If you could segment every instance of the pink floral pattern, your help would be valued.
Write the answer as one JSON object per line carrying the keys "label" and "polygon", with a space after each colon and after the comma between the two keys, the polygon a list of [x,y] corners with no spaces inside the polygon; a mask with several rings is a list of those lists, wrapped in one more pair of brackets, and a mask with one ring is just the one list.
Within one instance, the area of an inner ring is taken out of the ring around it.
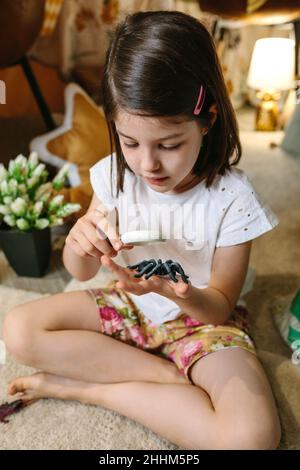
{"label": "pink floral pattern", "polygon": [[99,307],[99,314],[103,321],[103,327],[104,327],[103,331],[108,333],[110,334],[114,333],[119,330],[120,330],[123,322],[123,317],[117,312],[115,308],[104,306],[106,307]]}
{"label": "pink floral pattern", "polygon": [[198,340],[191,341],[186,344],[185,345],[181,354],[181,362],[183,367],[185,367],[189,365],[191,358],[192,357],[196,354],[202,351],[203,345],[202,341]]}
{"label": "pink floral pattern", "polygon": [[184,324],[189,327],[197,326],[201,325],[205,324],[204,323],[197,320],[189,316],[186,316],[184,319]]}
{"label": "pink floral pattern", "polygon": [[244,307],[238,306],[234,309],[230,318],[226,323],[221,325],[205,324],[184,313],[174,320],[158,325],[147,319],[128,296],[124,290],[118,288],[114,286],[100,289],[89,289],[98,307],[101,333],[111,336],[119,340],[137,347],[141,349],[158,353],[167,359],[174,362],[180,371],[189,379],[189,370],[196,361],[210,353],[224,349],[239,347],[255,354],[255,346],[249,334],[248,311]]}

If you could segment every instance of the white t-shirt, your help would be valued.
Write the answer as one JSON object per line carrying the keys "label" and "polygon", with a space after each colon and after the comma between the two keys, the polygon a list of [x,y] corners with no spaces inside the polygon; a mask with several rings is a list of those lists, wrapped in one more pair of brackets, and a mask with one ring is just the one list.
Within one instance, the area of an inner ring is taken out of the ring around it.
{"label": "white t-shirt", "polygon": [[[185,192],[174,195],[156,192],[140,177],[125,169],[123,192],[116,198],[116,185],[111,192],[110,164],[113,159],[113,186],[116,181],[116,168],[115,153],[112,160],[110,155],[102,159],[90,169],[91,184],[96,195],[109,210],[117,208],[119,220],[119,234],[133,230],[160,230],[167,241],[144,246],[136,246],[130,250],[123,250],[115,259],[121,255],[126,264],[135,264],[146,259],[160,259],[164,262],[168,259],[178,262],[189,277],[189,281],[196,287],[203,288],[208,286],[211,275],[214,248],[235,245],[254,239],[275,227],[278,223],[276,216],[259,198],[244,172],[234,166],[222,176],[218,175],[210,188],[206,188],[204,180]],[[175,319],[181,312],[180,307],[174,302],[156,293],[149,293],[138,296],[129,292],[128,294],[146,317],[158,324]]]}

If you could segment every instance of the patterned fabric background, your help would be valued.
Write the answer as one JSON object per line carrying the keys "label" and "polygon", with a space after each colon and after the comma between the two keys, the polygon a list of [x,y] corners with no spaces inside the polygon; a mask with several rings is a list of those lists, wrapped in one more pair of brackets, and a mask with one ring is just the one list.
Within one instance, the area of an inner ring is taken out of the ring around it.
{"label": "patterned fabric background", "polygon": [[[128,14],[136,11],[159,10],[178,10],[194,16],[204,23],[212,33],[217,16],[201,11],[198,0],[47,0],[45,20],[40,37],[36,42],[30,52],[30,56],[45,64],[59,69],[61,77],[67,82],[71,80],[77,81],[97,100],[96,90],[99,86],[99,79],[104,62],[105,54],[116,25],[121,20]],[[271,36],[278,36],[291,37],[292,25],[279,26],[257,26],[238,22],[220,20],[215,31],[215,37],[218,51],[226,81],[233,105],[237,109],[243,105],[248,97],[255,104],[255,93],[247,88],[246,81],[252,51],[256,40],[262,37]],[[248,0],[247,9],[252,12],[264,4],[267,0]]]}
{"label": "patterned fabric background", "polygon": [[[128,14],[136,11],[157,10],[179,10],[203,19],[210,29],[212,22],[211,16],[201,13],[198,2],[194,0],[47,0],[46,7],[47,13],[41,35],[31,50],[31,56],[46,64],[59,67],[66,80],[75,66],[96,66],[103,65],[105,53],[116,24]],[[54,17],[59,14],[58,18]]]}

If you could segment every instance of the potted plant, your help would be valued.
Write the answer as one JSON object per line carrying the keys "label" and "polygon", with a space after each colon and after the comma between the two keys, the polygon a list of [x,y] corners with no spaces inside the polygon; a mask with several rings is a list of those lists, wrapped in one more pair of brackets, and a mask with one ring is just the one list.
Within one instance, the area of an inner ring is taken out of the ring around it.
{"label": "potted plant", "polygon": [[65,218],[80,210],[80,204],[65,203],[63,195],[58,193],[64,186],[68,172],[68,164],[62,167],[52,181],[48,180],[48,174],[45,164],[40,163],[36,152],[32,152],[28,158],[19,154],[15,159],[10,161],[7,169],[0,163],[0,245],[12,267],[19,276],[40,277],[44,275],[48,267],[51,250],[51,227],[63,224]]}

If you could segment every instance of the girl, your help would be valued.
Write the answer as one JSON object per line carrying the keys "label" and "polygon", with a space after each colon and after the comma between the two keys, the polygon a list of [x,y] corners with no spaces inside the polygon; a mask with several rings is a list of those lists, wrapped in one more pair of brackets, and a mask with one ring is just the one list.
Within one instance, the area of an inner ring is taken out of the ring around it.
{"label": "girl", "polygon": [[[89,210],[72,228],[66,240],[63,255],[65,267],[76,278],[83,281],[93,278],[103,263],[114,275],[114,284],[106,288],[59,294],[18,306],[6,316],[3,333],[7,348],[17,360],[44,371],[29,377],[16,378],[9,384],[8,394],[19,394],[28,402],[43,397],[77,400],[106,407],[134,419],[183,448],[190,449],[276,449],[280,439],[280,426],[272,392],[248,332],[247,311],[239,305],[239,296],[246,276],[252,240],[273,228],[278,222],[269,209],[262,204],[244,173],[233,167],[240,159],[241,149],[236,122],[212,39],[204,26],[195,19],[182,13],[157,11],[133,14],[120,24],[107,54],[103,84],[103,104],[115,153],[103,159],[90,169],[94,194]],[[179,275],[176,280],[155,275],[147,279],[134,277],[134,272],[117,262],[116,255],[130,265],[149,258],[178,261],[189,276],[186,284]],[[149,228],[160,229],[167,219],[171,230],[162,242],[145,246],[124,245],[119,235],[126,231]],[[112,213],[117,215],[118,225],[113,223]],[[173,222],[168,218],[172,208]],[[178,228],[185,232],[178,235]]]}

